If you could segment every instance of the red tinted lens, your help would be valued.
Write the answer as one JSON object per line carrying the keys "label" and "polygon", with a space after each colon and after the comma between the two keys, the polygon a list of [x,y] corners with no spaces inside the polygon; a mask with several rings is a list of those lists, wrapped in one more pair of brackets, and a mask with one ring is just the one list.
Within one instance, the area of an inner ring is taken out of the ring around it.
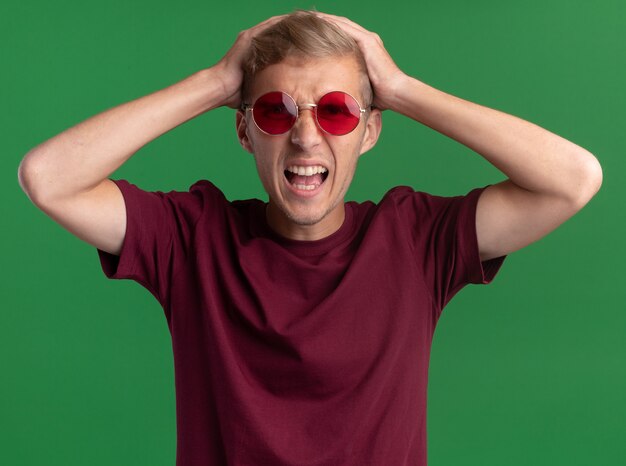
{"label": "red tinted lens", "polygon": [[260,129],[265,132],[274,135],[285,133],[292,127],[296,120],[297,116],[297,108],[295,103],[291,97],[282,92],[270,92],[258,98],[253,106],[253,117],[255,122]]}
{"label": "red tinted lens", "polygon": [[340,91],[334,91],[323,96],[318,103],[317,112],[318,121],[321,128],[331,134],[336,135],[343,135],[352,131],[358,126],[360,118],[360,107],[356,100],[348,94]]}

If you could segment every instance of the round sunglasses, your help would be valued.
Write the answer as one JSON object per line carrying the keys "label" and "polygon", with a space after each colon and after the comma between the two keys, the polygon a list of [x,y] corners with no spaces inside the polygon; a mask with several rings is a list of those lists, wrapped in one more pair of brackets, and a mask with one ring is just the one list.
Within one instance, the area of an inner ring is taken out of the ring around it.
{"label": "round sunglasses", "polygon": [[277,135],[284,134],[292,128],[298,117],[299,111],[307,107],[313,110],[318,126],[324,131],[332,135],[344,135],[349,133],[357,127],[362,113],[366,113],[367,109],[362,109],[356,99],[348,93],[341,91],[331,91],[320,98],[317,104],[302,104],[298,106],[295,101],[289,94],[279,91],[273,91],[260,96],[253,105],[243,104],[241,110],[246,111],[251,110],[254,122],[261,131],[270,135]]}

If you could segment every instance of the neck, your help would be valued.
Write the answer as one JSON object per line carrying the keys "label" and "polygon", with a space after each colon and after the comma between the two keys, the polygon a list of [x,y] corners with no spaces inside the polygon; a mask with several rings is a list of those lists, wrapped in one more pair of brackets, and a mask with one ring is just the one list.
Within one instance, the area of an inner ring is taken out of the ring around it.
{"label": "neck", "polygon": [[343,224],[345,217],[345,209],[344,202],[342,202],[316,222],[311,224],[297,223],[288,217],[270,201],[266,210],[266,219],[268,224],[274,231],[287,239],[305,241],[313,241],[322,239],[331,235],[340,229]]}

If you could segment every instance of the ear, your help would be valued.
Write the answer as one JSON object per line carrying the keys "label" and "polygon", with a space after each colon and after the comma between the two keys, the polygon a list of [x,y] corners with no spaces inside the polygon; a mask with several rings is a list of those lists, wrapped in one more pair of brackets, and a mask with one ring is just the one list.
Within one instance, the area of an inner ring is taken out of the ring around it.
{"label": "ear", "polygon": [[241,110],[238,110],[236,114],[236,129],[239,141],[241,145],[244,149],[250,153],[254,154],[253,148],[248,135],[248,126],[245,113]]}
{"label": "ear", "polygon": [[382,129],[382,114],[381,110],[377,108],[372,108],[367,119],[365,132],[363,138],[363,139],[359,156],[371,149],[376,143]]}

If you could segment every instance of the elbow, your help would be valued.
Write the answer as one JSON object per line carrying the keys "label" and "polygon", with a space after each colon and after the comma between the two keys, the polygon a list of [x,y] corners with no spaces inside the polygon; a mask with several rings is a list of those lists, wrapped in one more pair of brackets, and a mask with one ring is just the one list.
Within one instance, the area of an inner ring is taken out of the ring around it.
{"label": "elbow", "polygon": [[18,167],[17,172],[18,182],[22,190],[27,194],[31,186],[28,167],[28,156],[25,156],[21,161]]}
{"label": "elbow", "polygon": [[28,152],[21,161],[18,167],[17,174],[18,182],[20,187],[33,203],[36,203],[36,195],[38,183],[36,181],[38,177],[39,169],[33,158],[33,154]]}
{"label": "elbow", "polygon": [[588,166],[586,170],[586,174],[587,182],[589,185],[589,200],[599,191],[603,181],[603,171],[599,161],[594,155],[590,155]]}
{"label": "elbow", "polygon": [[575,196],[575,203],[580,208],[584,207],[599,191],[603,181],[603,172],[599,161],[594,155],[587,153],[586,159],[583,165],[582,174],[579,180]]}

